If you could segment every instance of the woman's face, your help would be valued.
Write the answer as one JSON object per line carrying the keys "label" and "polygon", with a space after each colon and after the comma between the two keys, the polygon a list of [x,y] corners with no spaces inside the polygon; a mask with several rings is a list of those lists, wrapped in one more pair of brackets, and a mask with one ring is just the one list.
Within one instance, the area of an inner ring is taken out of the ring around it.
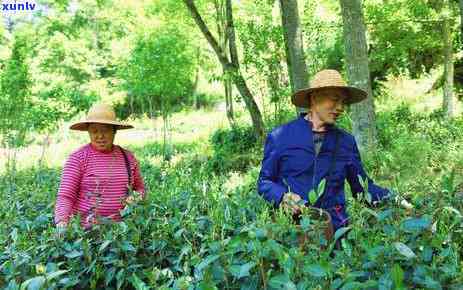
{"label": "woman's face", "polygon": [[115,127],[112,125],[105,124],[91,123],[88,127],[89,136],[90,136],[91,143],[93,147],[99,151],[108,151],[112,149],[113,144],[116,131]]}

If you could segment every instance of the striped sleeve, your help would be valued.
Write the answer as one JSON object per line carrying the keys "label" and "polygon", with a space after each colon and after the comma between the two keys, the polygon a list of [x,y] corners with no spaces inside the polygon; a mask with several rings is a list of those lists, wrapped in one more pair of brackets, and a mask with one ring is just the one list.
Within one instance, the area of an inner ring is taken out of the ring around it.
{"label": "striped sleeve", "polygon": [[139,163],[138,161],[133,154],[131,154],[133,159],[134,169],[134,190],[142,194],[143,197],[145,197],[145,192],[146,192],[143,178],[141,174]]}
{"label": "striped sleeve", "polygon": [[78,193],[82,174],[80,163],[80,153],[79,151],[70,155],[66,162],[62,172],[61,181],[57,197],[55,208],[55,216],[54,218],[56,224],[62,221],[68,222],[70,215],[71,215],[73,206],[77,198]]}

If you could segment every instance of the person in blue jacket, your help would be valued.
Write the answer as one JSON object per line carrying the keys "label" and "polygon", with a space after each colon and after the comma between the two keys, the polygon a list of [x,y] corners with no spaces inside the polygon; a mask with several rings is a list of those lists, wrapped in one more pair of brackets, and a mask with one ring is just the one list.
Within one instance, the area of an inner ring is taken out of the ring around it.
{"label": "person in blue jacket", "polygon": [[391,196],[391,191],[375,184],[367,175],[363,167],[359,151],[354,136],[335,126],[336,120],[343,112],[345,106],[362,101],[367,97],[367,93],[360,89],[347,86],[339,73],[334,70],[323,70],[315,75],[310,88],[304,89],[297,92],[292,96],[292,103],[298,107],[308,108],[307,114],[302,113],[297,119],[275,128],[267,135],[261,169],[257,184],[259,194],[276,206],[281,206],[291,209],[294,215],[300,213],[300,204],[309,201],[309,192],[318,187],[322,180],[325,179],[325,189],[313,206],[325,209],[331,215],[334,230],[347,225],[348,220],[344,187],[345,179],[348,182],[354,197],[365,192],[362,184],[368,183],[369,201],[374,204]]}

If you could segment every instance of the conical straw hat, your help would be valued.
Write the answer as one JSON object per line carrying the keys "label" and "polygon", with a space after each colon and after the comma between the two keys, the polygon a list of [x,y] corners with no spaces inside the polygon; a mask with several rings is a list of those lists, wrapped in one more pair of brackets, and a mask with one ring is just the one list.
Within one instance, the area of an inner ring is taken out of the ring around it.
{"label": "conical straw hat", "polygon": [[75,130],[83,131],[87,131],[88,125],[91,123],[96,123],[114,125],[117,130],[128,129],[133,128],[133,125],[125,124],[121,122],[117,121],[115,112],[112,106],[103,103],[99,103],[92,106],[89,111],[85,120],[80,121],[75,123],[70,126],[70,129]]}
{"label": "conical straw hat", "polygon": [[345,104],[350,104],[357,103],[367,98],[367,92],[358,88],[347,86],[341,75],[338,71],[334,70],[330,70],[326,69],[328,70],[323,70],[317,73],[314,77],[309,88],[302,89],[298,91],[292,95],[292,102],[295,106],[300,107],[308,108],[309,104],[310,94],[317,91],[328,89],[338,89],[342,91],[346,96]]}

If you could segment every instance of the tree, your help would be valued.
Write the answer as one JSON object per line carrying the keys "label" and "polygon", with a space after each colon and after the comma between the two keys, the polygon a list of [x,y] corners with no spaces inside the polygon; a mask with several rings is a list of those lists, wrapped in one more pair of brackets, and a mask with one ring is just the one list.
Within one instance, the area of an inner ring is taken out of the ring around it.
{"label": "tree", "polygon": [[366,149],[376,144],[375,115],[370,76],[368,60],[368,54],[362,5],[360,0],[340,0],[343,22],[344,39],[346,55],[346,65],[349,84],[362,89],[366,91],[368,95],[366,100],[352,106],[353,133],[359,145],[360,149]]}
{"label": "tree", "polygon": [[0,78],[0,129],[2,140],[2,147],[6,148],[13,149],[7,156],[7,171],[15,172],[16,151],[15,149],[25,145],[26,135],[32,124],[33,120],[31,120],[33,108],[31,98],[31,90],[32,82],[27,61],[27,40],[23,37],[15,35],[10,58],[7,62]]}
{"label": "tree", "polygon": [[450,13],[450,2],[446,0],[445,3],[442,14],[443,19],[442,24],[443,29],[442,29],[444,48],[444,76],[443,99],[443,107],[445,114],[446,118],[452,118],[454,115],[454,98],[453,94],[454,84],[454,68],[453,53],[452,24],[452,19]]}
{"label": "tree", "polygon": [[[282,24],[285,42],[287,59],[287,63],[289,71],[290,80],[292,91],[293,93],[308,86],[308,79],[307,68],[304,55],[301,27],[299,17],[298,4],[297,0],[280,0],[280,5]],[[298,109],[302,111],[302,108]]]}
{"label": "tree", "polygon": [[459,5],[460,23],[460,48],[463,49],[463,0],[459,0]]}
{"label": "tree", "polygon": [[134,48],[126,65],[121,72],[121,75],[124,80],[124,88],[131,93],[134,100],[134,106],[138,108],[138,112],[145,112],[145,108],[148,108],[149,115],[152,119],[157,112],[162,116],[164,123],[163,131],[164,139],[164,157],[169,160],[170,154],[167,149],[169,144],[167,138],[169,127],[169,118],[175,108],[176,107],[186,103],[188,96],[193,92],[193,81],[191,77],[194,71],[194,65],[195,53],[188,41],[188,37],[180,32],[176,27],[162,27],[149,33],[145,32],[138,37]]}
{"label": "tree", "polygon": [[[227,12],[225,0],[214,0],[215,15],[216,21],[217,30],[218,38],[218,43],[222,50],[226,54],[226,58],[230,58],[230,54],[229,37],[230,35],[227,18]],[[225,96],[226,107],[227,117],[231,125],[234,125],[235,122],[234,117],[233,103],[232,94],[232,81],[231,77],[227,73],[227,69],[222,63],[222,80],[224,88]]]}
{"label": "tree", "polygon": [[261,96],[262,112],[264,118],[272,122],[280,123],[287,116],[287,112],[293,112],[294,108],[290,104],[288,98],[291,92],[284,39],[281,22],[281,15],[273,11],[280,11],[274,8],[279,5],[277,1],[243,1],[240,12],[240,16],[236,22],[240,37],[240,41],[242,49],[242,61],[243,73],[247,79],[249,85],[253,91]]}
{"label": "tree", "polygon": [[236,47],[235,31],[234,26],[231,0],[226,0],[226,13],[228,37],[229,43],[230,57],[227,57],[226,53],[222,49],[202,18],[193,0],[182,0],[190,12],[197,25],[213,49],[223,67],[225,67],[227,72],[231,77],[236,87],[240,93],[250,115],[256,136],[263,138],[264,134],[264,126],[261,113],[247,84],[240,70],[237,48]]}
{"label": "tree", "polygon": [[437,16],[435,4],[422,0],[390,0],[386,2],[365,1],[365,17],[367,21],[368,31],[370,70],[373,89],[378,86],[379,81],[384,81],[390,75],[408,75],[412,78],[420,78],[424,73],[428,73],[442,63],[442,31]]}

